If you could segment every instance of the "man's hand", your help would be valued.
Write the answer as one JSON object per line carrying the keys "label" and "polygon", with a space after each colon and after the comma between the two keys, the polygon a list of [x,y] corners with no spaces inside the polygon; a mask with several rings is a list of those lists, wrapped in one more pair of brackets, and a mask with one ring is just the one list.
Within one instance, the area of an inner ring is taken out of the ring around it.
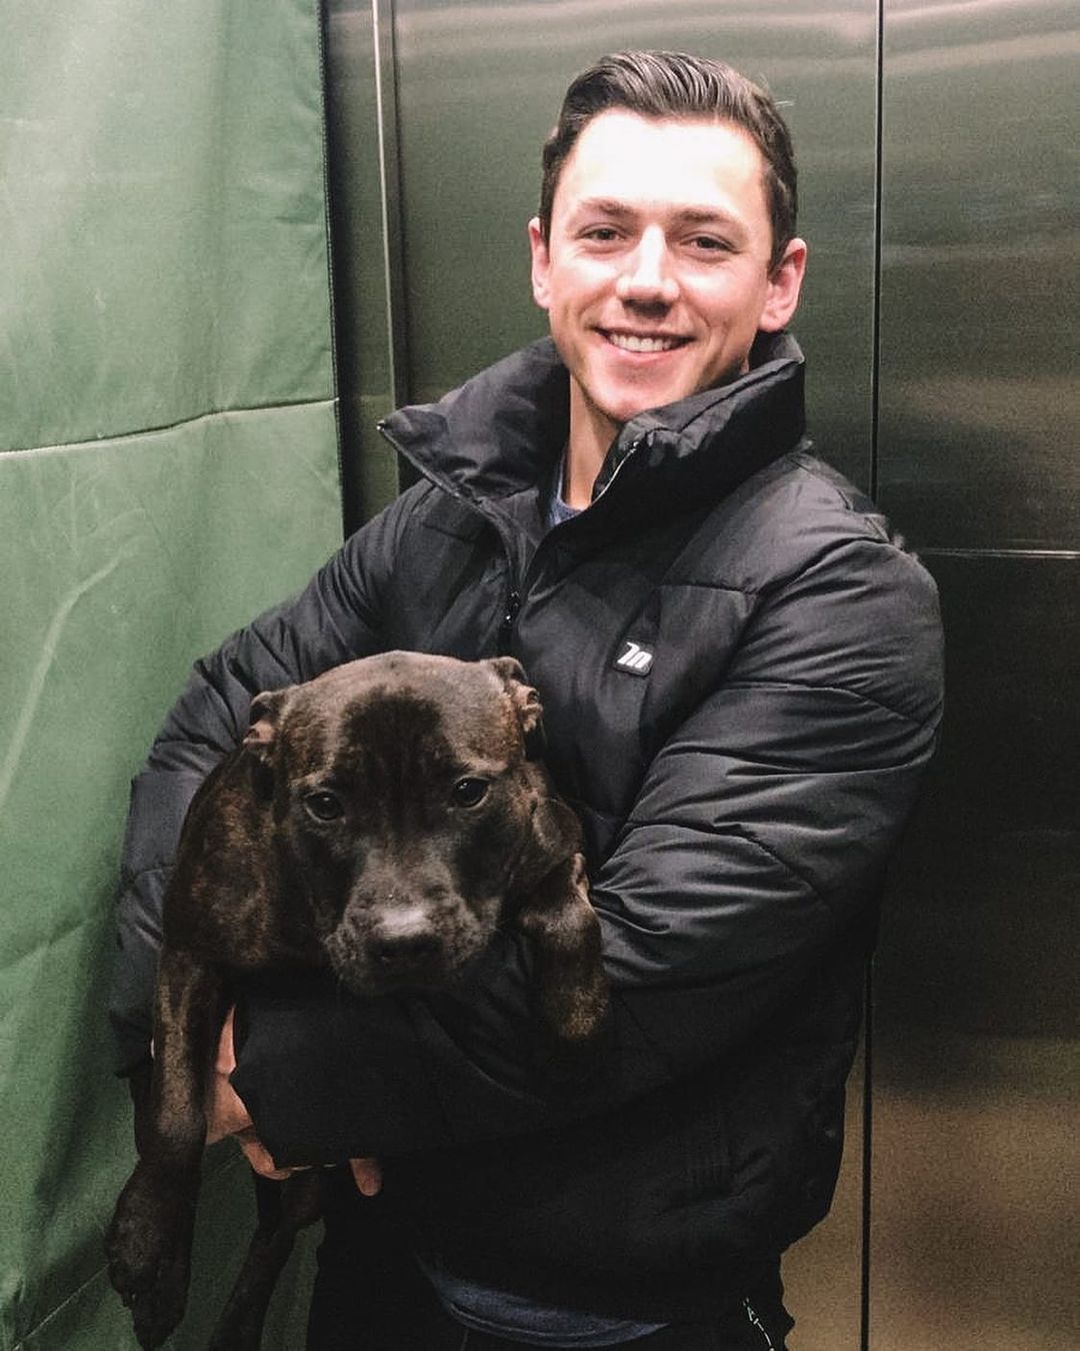
{"label": "man's hand", "polygon": [[[253,1122],[242,1100],[232,1087],[229,1077],[236,1066],[233,1037],[234,1021],[234,1008],[230,1008],[222,1029],[207,1110],[207,1145],[229,1136],[235,1137],[253,1170],[262,1176],[275,1180],[284,1180],[299,1168],[278,1169],[271,1155],[256,1135]],[[375,1196],[381,1188],[381,1170],[375,1158],[358,1158],[348,1161],[357,1187],[364,1196]]]}

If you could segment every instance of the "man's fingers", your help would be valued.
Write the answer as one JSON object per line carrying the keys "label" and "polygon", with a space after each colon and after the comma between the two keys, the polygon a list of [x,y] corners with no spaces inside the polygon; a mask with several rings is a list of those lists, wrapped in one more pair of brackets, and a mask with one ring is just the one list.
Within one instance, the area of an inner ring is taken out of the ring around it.
{"label": "man's fingers", "polygon": [[[210,1102],[207,1106],[208,1125],[207,1144],[213,1143],[229,1134],[236,1138],[251,1168],[259,1175],[272,1180],[283,1181],[299,1169],[294,1168],[278,1169],[272,1156],[256,1135],[252,1121],[245,1106],[229,1082],[229,1077],[236,1065],[233,1040],[234,1008],[229,1008],[219,1040]],[[381,1168],[377,1159],[368,1157],[349,1160],[356,1187],[364,1196],[374,1196],[380,1191],[382,1184]]]}
{"label": "man's fingers", "polygon": [[233,1030],[234,1010],[230,1009],[224,1023],[219,1041],[208,1101],[206,1105],[207,1127],[207,1144],[212,1144],[228,1135],[235,1134],[251,1125],[251,1119],[244,1104],[230,1084],[229,1077],[236,1064],[233,1043]]}
{"label": "man's fingers", "polygon": [[[306,1167],[277,1168],[271,1155],[255,1134],[253,1127],[234,1133],[249,1164],[256,1173],[271,1180],[282,1181],[299,1171],[306,1171]],[[349,1165],[357,1188],[365,1196],[375,1196],[381,1190],[382,1182],[381,1168],[377,1159],[368,1157],[351,1159]]]}
{"label": "man's fingers", "polygon": [[236,1067],[234,1043],[234,1025],[235,1005],[231,1005],[226,1016],[219,1040],[215,1067],[217,1074],[229,1076]]}
{"label": "man's fingers", "polygon": [[270,1153],[255,1135],[253,1128],[234,1133],[251,1168],[260,1175],[271,1180],[284,1181],[297,1169],[278,1169]]}
{"label": "man's fingers", "polygon": [[382,1176],[379,1161],[373,1157],[350,1159],[349,1163],[356,1186],[363,1195],[370,1197],[374,1196],[380,1191],[382,1184]]}

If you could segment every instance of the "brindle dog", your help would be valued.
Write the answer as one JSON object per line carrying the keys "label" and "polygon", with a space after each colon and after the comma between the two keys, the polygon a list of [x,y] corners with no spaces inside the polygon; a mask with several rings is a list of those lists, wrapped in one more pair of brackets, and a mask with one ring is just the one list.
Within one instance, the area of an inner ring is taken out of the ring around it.
{"label": "brindle dog", "polygon": [[[361,995],[433,991],[461,979],[501,923],[515,926],[532,941],[540,1016],[555,1049],[588,1046],[603,1020],[607,1002],[597,918],[589,902],[578,820],[554,793],[540,758],[541,706],[517,662],[507,657],[469,664],[444,657],[395,652],[351,662],[308,683],[256,696],[246,739],[211,775],[190,805],[167,898],[155,1017],[153,1073],[133,1088],[139,1161],[120,1197],[106,1241],[110,1278],[133,1314],[137,1339],[146,1350],[160,1346],[182,1317],[186,1300],[194,1213],[207,1125],[204,1111],[220,1031],[237,976],[259,971],[328,967],[345,986]],[[318,1217],[317,1174],[301,1171],[282,1184],[281,1204],[263,1213],[242,1273],[211,1344],[217,1351],[255,1351],[273,1284],[300,1227]]]}

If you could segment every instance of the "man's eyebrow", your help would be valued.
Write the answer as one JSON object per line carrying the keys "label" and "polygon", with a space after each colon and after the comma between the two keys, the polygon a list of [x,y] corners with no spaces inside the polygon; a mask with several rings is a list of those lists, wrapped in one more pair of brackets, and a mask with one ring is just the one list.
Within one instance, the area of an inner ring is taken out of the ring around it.
{"label": "man's eyebrow", "polygon": [[[692,225],[716,225],[740,230],[744,225],[739,218],[719,207],[673,204],[668,212],[677,223]],[[619,219],[633,218],[640,214],[641,208],[618,199],[600,198],[584,198],[577,203],[571,213],[572,218],[594,214]]]}
{"label": "man's eyebrow", "polygon": [[617,199],[599,198],[585,198],[578,201],[571,212],[572,216],[595,214],[624,218],[636,214],[635,210],[628,204]]}
{"label": "man's eyebrow", "polygon": [[742,222],[738,217],[719,208],[696,207],[688,206],[675,209],[674,214],[677,220],[683,223],[694,225],[703,225],[714,224],[727,227],[742,228]]}

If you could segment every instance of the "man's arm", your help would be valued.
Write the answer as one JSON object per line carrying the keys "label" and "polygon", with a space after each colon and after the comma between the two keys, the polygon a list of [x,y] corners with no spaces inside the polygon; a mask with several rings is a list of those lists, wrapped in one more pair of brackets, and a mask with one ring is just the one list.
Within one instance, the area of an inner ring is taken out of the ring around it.
{"label": "man's arm", "polygon": [[860,539],[834,547],[761,603],[739,650],[713,692],[669,740],[650,768],[626,827],[592,883],[615,993],[610,1036],[595,1077],[576,1095],[553,1093],[536,1065],[528,999],[528,954],[521,942],[503,934],[466,992],[421,1000],[358,1000],[267,992],[254,997],[251,1028],[234,1081],[274,1159],[289,1164],[426,1148],[527,1131],[622,1102],[734,1050],[799,991],[823,958],[839,946],[864,944],[882,874],[933,750],[941,706],[942,659],[934,585],[914,560],[883,541]]}

